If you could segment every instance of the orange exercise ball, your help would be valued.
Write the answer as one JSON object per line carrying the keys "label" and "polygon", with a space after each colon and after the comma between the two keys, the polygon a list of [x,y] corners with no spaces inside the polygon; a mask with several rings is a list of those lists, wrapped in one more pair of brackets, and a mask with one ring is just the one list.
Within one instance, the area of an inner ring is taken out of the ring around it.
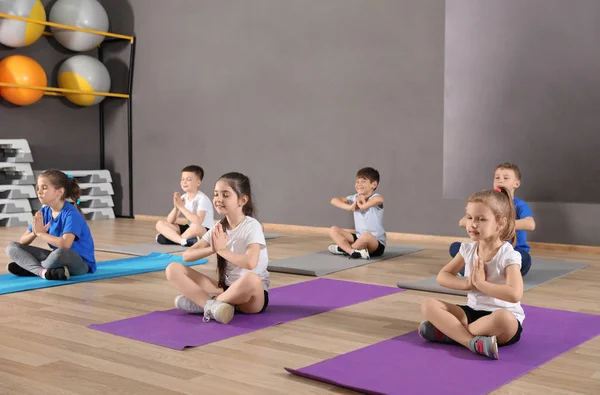
{"label": "orange exercise ball", "polygon": [[[12,55],[5,58],[0,61],[0,82],[5,83],[24,85],[47,87],[47,77],[45,72],[38,62],[29,57],[21,55]],[[39,89],[17,88],[13,87],[0,86],[0,96],[11,103],[21,106],[31,105],[41,99],[44,95],[44,91]]]}

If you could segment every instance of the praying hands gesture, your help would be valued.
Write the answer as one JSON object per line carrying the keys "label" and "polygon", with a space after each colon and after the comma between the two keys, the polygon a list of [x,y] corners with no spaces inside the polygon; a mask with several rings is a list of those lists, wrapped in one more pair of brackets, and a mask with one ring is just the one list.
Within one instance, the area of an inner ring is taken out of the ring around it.
{"label": "praying hands gesture", "polygon": [[33,233],[37,236],[41,235],[39,234],[47,233],[50,225],[50,223],[49,223],[44,226],[42,212],[38,211],[33,218],[32,229]]}
{"label": "praying hands gesture", "polygon": [[175,191],[173,200],[174,206],[176,209],[180,210],[185,207],[185,203],[179,192],[176,192]]}
{"label": "praying hands gesture", "polygon": [[355,201],[357,206],[362,210],[367,201],[368,200],[363,197],[364,196],[358,195]]}
{"label": "praying hands gesture", "polygon": [[222,224],[219,222],[214,228],[212,235],[212,245],[215,252],[219,253],[227,248],[227,237],[226,233],[223,228]]}
{"label": "praying hands gesture", "polygon": [[486,278],[485,269],[485,265],[482,258],[480,256],[475,263],[469,279],[469,281],[473,287],[478,288],[481,284],[485,282]]}

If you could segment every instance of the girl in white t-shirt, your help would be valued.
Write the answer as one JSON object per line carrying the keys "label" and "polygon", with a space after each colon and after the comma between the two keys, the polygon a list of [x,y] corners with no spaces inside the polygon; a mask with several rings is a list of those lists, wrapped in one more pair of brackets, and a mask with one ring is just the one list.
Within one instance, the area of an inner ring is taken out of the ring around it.
{"label": "girl in white t-shirt", "polygon": [[[498,347],[513,344],[519,341],[525,315],[520,303],[523,292],[523,281],[520,270],[521,264],[521,256],[508,241],[515,238],[515,210],[508,190],[502,187],[475,193],[469,198],[466,208],[467,230],[473,243],[462,243],[459,253],[439,272],[437,280],[440,285],[448,288],[468,291],[468,305],[455,305],[431,298],[425,299],[422,305],[422,311],[427,321],[421,322],[418,335],[430,341],[463,345],[475,353],[498,360]],[[457,277],[457,273],[464,267],[465,271],[464,277]]]}
{"label": "girl in white t-shirt", "polygon": [[175,299],[175,304],[178,309],[194,314],[204,314],[204,319],[207,323],[211,318],[221,323],[227,324],[233,317],[235,311],[251,314],[263,312],[268,304],[269,272],[267,271],[268,257],[265,239],[261,224],[253,217],[253,205],[249,178],[241,173],[232,172],[224,175],[217,181],[214,192],[213,203],[216,211],[225,218],[204,234],[200,241],[187,250],[183,255],[184,261],[194,261],[215,254],[217,255],[217,266],[218,280],[213,279],[180,263],[173,262],[166,268],[166,277],[182,294]]}

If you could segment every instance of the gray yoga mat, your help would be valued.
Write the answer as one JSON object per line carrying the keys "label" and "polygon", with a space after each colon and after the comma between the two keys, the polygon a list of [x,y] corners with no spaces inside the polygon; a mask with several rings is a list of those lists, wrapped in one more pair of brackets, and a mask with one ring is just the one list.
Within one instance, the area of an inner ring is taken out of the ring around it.
{"label": "gray yoga mat", "polygon": [[[586,264],[562,261],[558,260],[542,259],[533,258],[530,271],[523,277],[524,283],[524,291],[528,290],[586,267],[589,266]],[[436,275],[423,280],[412,282],[397,282],[398,288],[433,292],[464,296],[468,295],[466,291],[449,289],[441,286],[437,283]]]}
{"label": "gray yoga mat", "polygon": [[[150,243],[146,243],[127,245],[112,246],[103,248],[97,248],[94,250],[99,251],[117,253],[138,256],[144,256],[154,252],[171,254],[169,253],[183,252],[188,248],[173,244],[171,245],[163,245],[153,242]],[[270,234],[265,234],[265,239],[274,239],[280,237],[278,234]]]}
{"label": "gray yoga mat", "polygon": [[424,248],[420,247],[403,245],[388,245],[383,255],[368,260],[360,259],[349,259],[348,256],[334,255],[327,251],[322,251],[301,256],[278,260],[269,262],[268,270],[274,272],[286,273],[313,276],[320,276],[336,272],[361,266],[383,260],[424,250]]}
{"label": "gray yoga mat", "polygon": [[153,252],[170,254],[171,253],[186,251],[187,247],[183,247],[180,245],[162,245],[155,242],[145,243],[129,245],[112,246],[104,248],[95,248],[96,251],[110,252],[114,253],[118,253],[137,256],[145,256]]}

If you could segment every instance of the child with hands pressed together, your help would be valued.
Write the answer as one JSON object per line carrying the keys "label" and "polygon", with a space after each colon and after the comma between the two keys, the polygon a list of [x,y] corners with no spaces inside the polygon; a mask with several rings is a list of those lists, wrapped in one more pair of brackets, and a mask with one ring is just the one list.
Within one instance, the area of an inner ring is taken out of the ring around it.
{"label": "child with hands pressed together", "polygon": [[[447,288],[468,291],[468,305],[455,305],[428,297],[422,304],[422,311],[426,320],[419,325],[419,335],[429,341],[462,345],[469,348],[472,352],[498,360],[498,347],[514,344],[520,340],[525,314],[520,303],[523,292],[523,281],[520,269],[521,265],[521,256],[508,241],[515,239],[515,212],[510,191],[503,186],[492,190],[481,191],[474,194],[469,198],[466,209],[466,227],[472,243],[462,243],[459,253],[438,273],[438,283]],[[464,268],[464,278],[457,277],[458,272]]]}
{"label": "child with hands pressed together", "polygon": [[[67,280],[72,276],[96,271],[96,263],[94,253],[94,244],[91,233],[84,216],[79,207],[80,189],[78,183],[73,177],[58,170],[51,169],[43,172],[38,178],[36,187],[38,198],[43,206],[33,217],[32,225],[28,229],[20,238],[19,242],[10,242],[6,249],[7,256],[13,261],[8,264],[7,270],[17,276],[39,276],[48,280]],[[29,245],[37,238],[45,241],[51,250]]]}
{"label": "child with hands pressed together", "polygon": [[386,233],[383,226],[384,198],[375,191],[379,185],[380,176],[377,170],[370,167],[359,169],[356,175],[355,189],[358,193],[344,197],[335,197],[331,200],[331,204],[339,208],[353,212],[356,234],[347,231],[336,226],[331,227],[329,233],[330,237],[335,243],[328,247],[329,252],[336,255],[346,255],[352,259],[362,258],[367,259],[374,257],[381,256],[384,252],[386,244]]}
{"label": "child with hands pressed together", "polygon": [[218,279],[211,278],[177,262],[171,263],[166,270],[166,277],[182,294],[175,299],[175,306],[182,311],[193,314],[203,314],[206,322],[212,319],[225,324],[231,321],[235,311],[248,314],[262,313],[268,306],[269,271],[267,271],[268,257],[265,239],[261,224],[253,217],[254,211],[249,177],[240,173],[232,172],[224,175],[217,181],[214,192],[213,203],[217,212],[225,217],[201,237],[199,242],[186,251],[183,256],[185,261],[192,261],[216,254]]}

